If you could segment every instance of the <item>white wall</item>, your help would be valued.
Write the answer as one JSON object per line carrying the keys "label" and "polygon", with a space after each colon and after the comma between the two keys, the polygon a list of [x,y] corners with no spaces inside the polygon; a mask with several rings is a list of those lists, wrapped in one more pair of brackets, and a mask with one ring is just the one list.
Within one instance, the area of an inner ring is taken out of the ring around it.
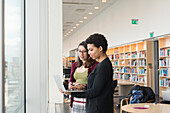
{"label": "white wall", "polygon": [[47,0],[27,0],[26,3],[26,112],[29,113],[47,113],[48,99],[48,46],[47,17]]}
{"label": "white wall", "polygon": [[[166,34],[170,32],[170,17],[169,13],[170,9],[169,4],[170,4],[170,0],[117,0],[114,4],[97,16],[83,27],[69,37],[65,39],[64,38],[63,47],[63,56],[68,56],[69,54],[69,50],[71,50],[77,47],[78,43],[85,39],[90,35],[97,32],[100,33],[104,34],[107,38],[108,39],[109,47],[121,44],[138,40],[143,39],[149,38],[149,34],[150,32],[154,32],[154,36],[156,36]],[[131,19],[139,19],[139,24],[137,25],[132,25],[131,23]]]}
{"label": "white wall", "polygon": [[62,63],[62,29],[62,0],[49,0],[49,102],[52,103],[62,103],[63,101],[63,95],[60,93],[58,88],[54,79],[54,75],[58,76],[62,76],[63,75],[62,70],[63,70]]}

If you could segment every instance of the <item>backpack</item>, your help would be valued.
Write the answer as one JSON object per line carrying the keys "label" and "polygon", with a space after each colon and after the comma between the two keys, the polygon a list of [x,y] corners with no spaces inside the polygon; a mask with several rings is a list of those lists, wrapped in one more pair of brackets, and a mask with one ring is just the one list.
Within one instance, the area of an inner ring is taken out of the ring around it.
{"label": "backpack", "polygon": [[139,103],[143,103],[144,101],[144,97],[143,90],[137,89],[139,90],[133,90],[132,93],[132,97],[130,103],[130,104]]}
{"label": "backpack", "polygon": [[136,86],[132,87],[130,92],[128,96],[130,98],[131,98],[130,104],[137,103],[142,103],[146,102],[145,96],[146,98],[147,94],[143,87],[142,87],[138,85],[134,85]]}

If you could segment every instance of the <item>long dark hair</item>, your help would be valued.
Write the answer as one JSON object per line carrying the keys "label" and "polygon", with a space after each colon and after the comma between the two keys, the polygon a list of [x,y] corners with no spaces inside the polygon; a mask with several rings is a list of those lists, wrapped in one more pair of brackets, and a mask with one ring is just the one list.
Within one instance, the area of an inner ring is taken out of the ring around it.
{"label": "long dark hair", "polygon": [[[85,63],[85,68],[90,68],[95,64],[95,60],[92,59],[89,54],[88,54],[87,55],[87,59]],[[79,46],[82,46],[86,49],[87,53],[88,53],[87,44],[85,41],[81,42],[78,46],[79,49]],[[78,64],[77,67],[81,67],[83,64],[83,63],[79,57],[78,55],[78,61],[77,59]]]}

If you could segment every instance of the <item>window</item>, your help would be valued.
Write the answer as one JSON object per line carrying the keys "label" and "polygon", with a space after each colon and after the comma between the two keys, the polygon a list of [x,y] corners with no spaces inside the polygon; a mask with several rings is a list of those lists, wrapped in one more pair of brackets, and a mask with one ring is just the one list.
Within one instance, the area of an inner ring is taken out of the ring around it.
{"label": "window", "polygon": [[5,113],[24,113],[25,109],[24,105],[25,103],[25,93],[24,89],[25,85],[24,83],[25,75],[24,64],[25,66],[24,59],[24,1],[22,0],[6,0],[4,1],[5,9],[5,18],[4,16],[5,24],[5,36],[4,38],[5,42],[4,46],[5,50],[5,85],[4,83],[5,89]]}

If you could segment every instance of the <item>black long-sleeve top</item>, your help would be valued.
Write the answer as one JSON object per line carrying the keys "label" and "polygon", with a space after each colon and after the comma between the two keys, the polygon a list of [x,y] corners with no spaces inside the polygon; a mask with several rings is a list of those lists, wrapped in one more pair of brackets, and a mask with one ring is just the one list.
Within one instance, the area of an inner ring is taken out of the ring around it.
{"label": "black long-sleeve top", "polygon": [[72,93],[72,96],[77,97],[83,98],[87,98],[86,103],[86,113],[113,113],[113,72],[112,65],[108,57],[105,59],[96,66],[96,67],[91,73],[88,77],[87,90],[85,92],[81,93]]}

